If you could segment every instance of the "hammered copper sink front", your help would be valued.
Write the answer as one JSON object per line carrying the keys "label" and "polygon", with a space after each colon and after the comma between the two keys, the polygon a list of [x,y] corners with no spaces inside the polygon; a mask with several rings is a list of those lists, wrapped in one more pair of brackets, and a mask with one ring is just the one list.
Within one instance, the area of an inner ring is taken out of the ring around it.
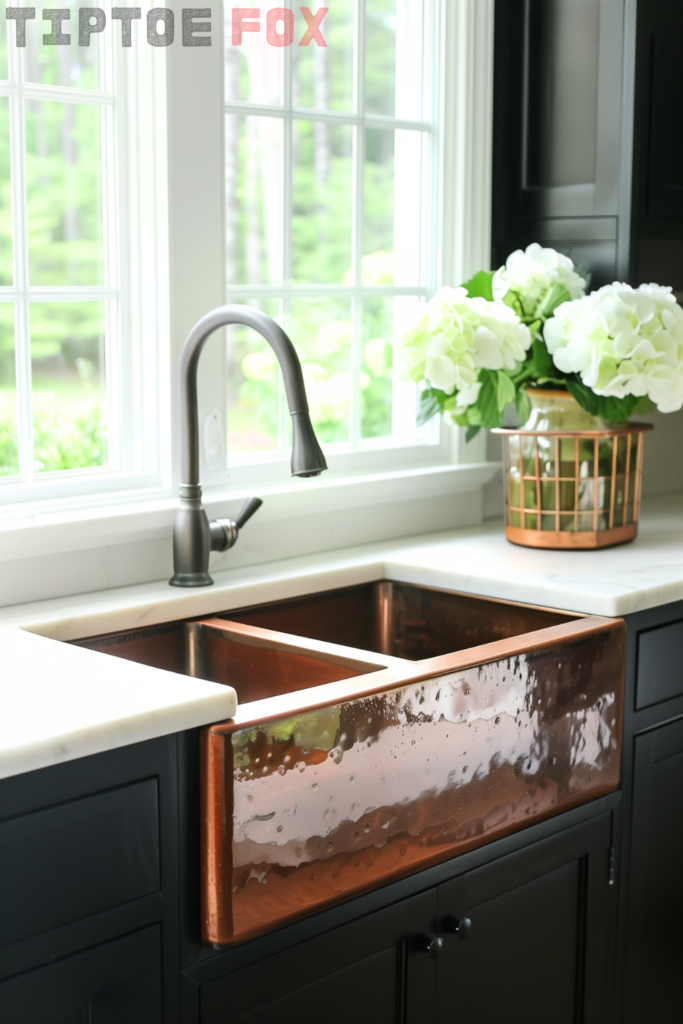
{"label": "hammered copper sink front", "polygon": [[248,609],[214,618],[82,641],[90,647],[234,685],[241,701],[235,719],[202,730],[202,922],[204,942],[229,946],[390,882],[618,788],[626,635],[624,620],[581,616],[409,585],[382,581]]}

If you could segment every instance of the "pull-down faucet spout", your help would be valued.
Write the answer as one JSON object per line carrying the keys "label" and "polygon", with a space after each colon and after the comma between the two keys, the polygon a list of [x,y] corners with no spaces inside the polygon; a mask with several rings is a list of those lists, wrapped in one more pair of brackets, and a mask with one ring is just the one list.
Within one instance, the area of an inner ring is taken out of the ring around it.
{"label": "pull-down faucet spout", "polygon": [[263,313],[248,306],[226,305],[212,311],[201,318],[189,333],[181,353],[179,373],[180,387],[181,479],[179,491],[180,505],[176,515],[173,540],[174,574],[169,583],[175,586],[204,586],[214,583],[208,571],[210,550],[225,551],[236,542],[239,530],[261,505],[260,499],[249,498],[235,522],[220,519],[210,523],[202,504],[202,493],[199,477],[199,441],[197,379],[198,362],[205,343],[216,329],[229,325],[244,325],[252,328],[262,335],[273,349],[280,365],[293,426],[292,475],[306,477],[318,475],[328,467],[311,424],[301,366],[292,342],[276,322]]}

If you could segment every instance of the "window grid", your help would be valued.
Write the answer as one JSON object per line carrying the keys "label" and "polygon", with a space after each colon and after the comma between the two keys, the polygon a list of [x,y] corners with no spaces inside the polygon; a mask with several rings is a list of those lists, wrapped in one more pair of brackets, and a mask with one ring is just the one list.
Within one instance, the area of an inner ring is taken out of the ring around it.
{"label": "window grid", "polygon": [[[116,271],[118,264],[117,242],[116,176],[114,63],[111,44],[102,39],[99,47],[100,90],[42,84],[28,81],[26,69],[26,49],[18,48],[7,32],[7,80],[0,80],[0,98],[7,97],[9,102],[13,285],[0,287],[0,301],[14,304],[16,389],[19,475],[0,478],[0,485],[31,485],[38,481],[110,474],[120,468],[120,393],[118,339],[118,301],[120,297]],[[29,260],[26,155],[26,104],[32,101],[48,101],[67,105],[96,107],[100,112],[101,207],[102,221],[102,285],[31,285],[29,277]],[[30,308],[33,302],[103,302],[105,409],[107,459],[104,465],[83,469],[35,472]]]}
{"label": "window grid", "polygon": [[[392,434],[384,438],[366,439],[361,438],[361,394],[360,381],[363,359],[363,301],[403,296],[427,299],[433,293],[436,263],[431,251],[437,239],[438,138],[435,128],[438,89],[433,86],[439,75],[436,45],[423,48],[423,112],[429,110],[430,120],[414,120],[365,112],[365,84],[366,0],[355,0],[354,95],[352,111],[323,110],[292,105],[292,47],[284,47],[282,105],[230,100],[225,102],[225,115],[272,117],[283,123],[283,144],[281,260],[282,285],[227,284],[227,301],[271,298],[280,300],[280,315],[286,330],[291,322],[292,300],[299,298],[347,298],[350,302],[351,341],[350,366],[351,383],[348,442],[329,445],[327,450],[354,451],[438,441],[439,425],[435,421],[420,429],[414,424],[407,428],[406,421],[417,408],[417,390],[415,385],[392,382]],[[306,284],[293,282],[292,251],[293,178],[292,157],[292,131],[297,120],[351,127],[353,134],[352,159],[352,203],[353,215],[351,249],[353,284]],[[365,142],[367,129],[415,131],[421,145],[421,179],[420,280],[411,285],[362,285],[364,204]],[[279,376],[279,426],[278,449],[235,456],[228,452],[231,464],[286,458],[289,453],[289,419],[282,380]],[[439,5],[426,1],[423,10],[423,38],[427,39],[426,20]]]}

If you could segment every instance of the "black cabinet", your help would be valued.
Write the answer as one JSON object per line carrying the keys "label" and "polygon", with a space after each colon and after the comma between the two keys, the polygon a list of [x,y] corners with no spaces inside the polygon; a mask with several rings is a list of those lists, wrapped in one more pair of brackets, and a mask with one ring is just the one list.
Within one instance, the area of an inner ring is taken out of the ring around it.
{"label": "black cabinet", "polygon": [[161,931],[158,925],[24,974],[0,984],[0,1020],[5,1024],[122,1024],[162,1024]]}
{"label": "black cabinet", "polygon": [[439,926],[445,943],[438,969],[436,1021],[440,1024],[462,1020],[470,1024],[549,1024],[573,1024],[578,1020],[602,1024],[609,1019],[610,993],[609,941],[614,891],[609,882],[611,815],[603,816],[466,874],[438,887]]}
{"label": "black cabinet", "polygon": [[276,1019],[286,1021],[322,1019],[328,1024],[447,1024],[461,1020],[471,1024],[575,1024],[603,1024],[610,1019],[611,978],[610,931],[614,908],[614,889],[608,884],[612,817],[608,812],[509,854],[402,901],[199,986],[199,1019],[202,1024],[264,1024]]}
{"label": "black cabinet", "polygon": [[637,4],[635,102],[633,158],[633,193],[631,235],[631,276],[638,281],[657,281],[671,285],[678,292],[683,291],[683,67],[680,57],[680,41],[683,30],[683,6],[679,0],[642,0]]}
{"label": "black cabinet", "polygon": [[630,1024],[650,1020],[662,1024],[679,1024],[683,1011],[683,718],[635,736],[635,749],[631,861],[628,906],[625,1002],[625,1023]]}
{"label": "black cabinet", "polygon": [[168,736],[0,780],[0,1023],[5,1024],[138,1024],[176,1024],[180,1019],[178,914],[177,737]]}
{"label": "black cabinet", "polygon": [[430,955],[429,946],[435,937],[437,910],[437,892],[432,889],[245,968],[202,986],[200,992],[200,1017],[202,1024],[267,1024],[273,1021],[307,1021],[319,1019],[327,1024],[394,1024],[399,1021],[409,1024],[425,1024],[434,1020],[434,996],[437,961]]}
{"label": "black cabinet", "polygon": [[599,286],[626,272],[624,256],[620,251],[622,221],[628,222],[630,192],[619,167],[626,133],[630,128],[622,94],[622,82],[633,54],[626,52],[625,0],[496,0],[494,51],[494,117],[492,179],[492,267],[501,266],[511,251],[535,241],[569,253],[577,263],[585,264],[593,274],[593,286]]}

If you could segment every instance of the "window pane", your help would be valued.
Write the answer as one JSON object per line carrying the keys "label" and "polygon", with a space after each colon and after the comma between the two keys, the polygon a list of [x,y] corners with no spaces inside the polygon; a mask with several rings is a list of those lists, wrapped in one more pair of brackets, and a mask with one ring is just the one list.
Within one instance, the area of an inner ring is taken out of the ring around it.
{"label": "window pane", "polygon": [[31,303],[30,310],[34,450],[36,471],[52,471],[105,465],[107,461],[107,445],[104,310],[103,302],[56,302],[52,303]]}
{"label": "window pane", "polygon": [[354,101],[354,73],[355,5],[354,0],[339,0],[330,8],[319,27],[327,45],[324,49],[313,40],[305,47],[293,46],[291,51],[293,68],[292,91],[292,103],[296,106],[330,110],[352,110]]}
{"label": "window pane", "polygon": [[363,256],[361,268],[362,283],[366,285],[385,285],[412,286],[420,283],[421,221],[421,176],[423,133],[401,130],[393,132],[383,130],[367,129],[364,180]]}
{"label": "window pane", "polygon": [[423,4],[414,0],[366,0],[366,28],[365,107],[367,113],[417,120],[422,119]]}
{"label": "window pane", "polygon": [[363,256],[361,267],[362,283],[368,285],[391,285],[393,281],[394,187],[394,132],[370,129],[365,132]]}
{"label": "window pane", "polygon": [[[28,82],[91,89],[101,89],[101,34],[90,35],[90,44],[87,48],[78,44],[79,35],[78,8],[72,6],[70,19],[61,23],[61,32],[71,36],[70,45],[44,45],[43,36],[51,33],[52,25],[51,20],[41,20],[42,7],[36,7],[36,20],[26,21],[25,75]],[[118,30],[118,26],[110,22],[104,31]],[[134,37],[139,26],[134,22],[132,28]],[[141,39],[133,41],[140,45],[144,39],[144,34]]]}
{"label": "window pane", "polygon": [[15,475],[19,472],[15,372],[14,307],[12,303],[0,303],[0,477]]}
{"label": "window pane", "polygon": [[282,281],[282,156],[283,122],[277,118],[256,117],[228,114],[225,121],[226,165],[226,262],[227,284],[274,284]]}
{"label": "window pane", "polygon": [[[227,328],[228,406],[228,461],[234,456],[244,452],[273,449],[279,445],[279,368],[273,350],[260,334],[242,325]],[[259,309],[279,321],[280,305],[279,300],[231,299],[232,301],[246,304]]]}
{"label": "window pane", "polygon": [[271,105],[281,105],[283,101],[283,62],[284,48],[267,45],[266,9],[262,9],[262,17],[258,20],[243,16],[244,24],[259,24],[259,32],[242,31],[240,44],[233,44],[233,17],[238,18],[244,9],[226,5],[224,20],[225,58],[225,102],[240,101]]}
{"label": "window pane", "polygon": [[393,298],[365,301],[363,308],[363,327],[362,334],[363,350],[360,381],[361,419],[361,438],[377,438],[392,435],[392,384],[391,380],[393,325]]}
{"label": "window pane", "polygon": [[352,236],[352,127],[336,126],[299,120],[293,122],[293,200],[292,223],[292,264],[294,281],[305,283],[341,283],[351,266]]}
{"label": "window pane", "polygon": [[27,157],[26,161],[29,264],[29,281],[31,285],[62,285],[101,284],[103,280],[102,206],[101,187],[101,116],[100,108],[46,101],[27,101],[26,106]]}
{"label": "window pane", "polygon": [[350,364],[351,346],[351,309],[349,300],[307,299],[293,301],[292,306],[290,336],[301,360],[312,419],[319,440],[324,443],[349,441],[351,379]]}
{"label": "window pane", "polygon": [[12,211],[11,194],[10,161],[9,118],[9,99],[0,97],[0,286],[7,286],[13,284],[12,239]]}

